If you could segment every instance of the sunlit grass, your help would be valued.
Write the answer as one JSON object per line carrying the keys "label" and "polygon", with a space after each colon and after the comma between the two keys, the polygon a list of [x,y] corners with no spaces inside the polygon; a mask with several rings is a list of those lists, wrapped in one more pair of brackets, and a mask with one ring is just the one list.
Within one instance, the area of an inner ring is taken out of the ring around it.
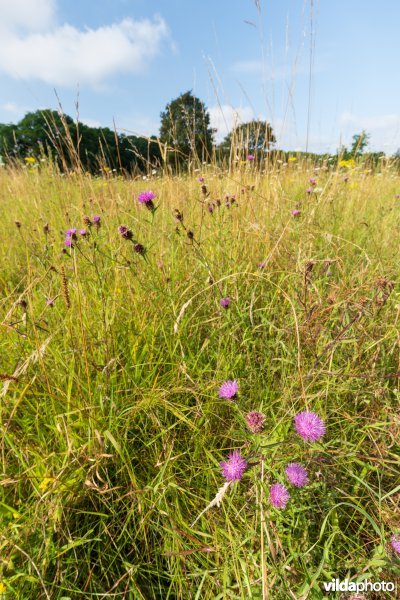
{"label": "sunlit grass", "polygon": [[[295,162],[261,175],[249,164],[230,176],[212,167],[204,167],[205,192],[196,176],[129,181],[117,177],[59,176],[46,166],[22,170],[0,170],[1,233],[0,256],[1,380],[0,581],[11,597],[56,599],[94,597],[149,598],[324,598],[322,582],[344,577],[395,581],[400,569],[389,543],[391,534],[399,530],[399,305],[399,176],[388,167],[380,174],[365,173],[362,167],[316,171]],[[301,490],[291,489],[291,499],[284,512],[271,508],[268,497],[269,485],[282,479],[285,466],[296,459],[309,467],[310,484]],[[228,488],[220,507],[212,507],[192,525],[223,484],[219,462],[236,448],[252,463],[241,481]],[[294,433],[293,416],[303,409],[315,410],[326,420],[327,434],[318,445],[304,445]],[[102,223],[69,249],[64,247],[64,232],[70,227],[82,228],[84,216],[100,215]],[[244,417],[252,409],[266,415],[265,432],[256,438],[247,430]],[[240,387],[237,401],[219,400],[218,389],[225,379],[237,379]],[[150,188],[156,195],[154,213],[137,203],[137,194]],[[117,232],[125,224],[147,251],[142,255]],[[316,177],[315,191],[307,195],[310,177]],[[219,304],[224,297],[232,299],[227,310]]]}

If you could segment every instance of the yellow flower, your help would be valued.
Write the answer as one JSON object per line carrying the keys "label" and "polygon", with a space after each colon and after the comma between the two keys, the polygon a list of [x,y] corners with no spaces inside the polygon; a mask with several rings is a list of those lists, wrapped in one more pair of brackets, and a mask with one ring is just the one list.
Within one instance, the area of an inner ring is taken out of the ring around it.
{"label": "yellow flower", "polygon": [[297,158],[292,156],[288,158],[288,162],[291,163],[293,163],[297,161]]}
{"label": "yellow flower", "polygon": [[25,159],[24,159],[27,163],[32,164],[36,162],[36,159],[33,157],[25,157]]}
{"label": "yellow flower", "polygon": [[6,586],[1,582],[0,583],[0,594],[2,594],[6,592],[7,590]]}
{"label": "yellow flower", "polygon": [[351,159],[347,160],[343,160],[339,161],[339,166],[341,167],[350,168],[354,168],[355,166],[355,161],[354,159]]}

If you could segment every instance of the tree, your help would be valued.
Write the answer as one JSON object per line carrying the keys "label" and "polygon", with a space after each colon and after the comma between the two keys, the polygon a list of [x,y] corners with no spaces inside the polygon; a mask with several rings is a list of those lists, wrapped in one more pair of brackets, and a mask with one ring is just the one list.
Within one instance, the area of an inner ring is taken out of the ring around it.
{"label": "tree", "polygon": [[271,145],[275,144],[276,140],[272,127],[267,121],[253,120],[237,126],[226,136],[221,145],[222,149],[226,152],[234,149],[241,154],[250,154],[262,158],[269,149]]}
{"label": "tree", "polygon": [[360,134],[353,135],[353,140],[352,145],[350,151],[350,155],[353,159],[358,155],[362,154],[364,150],[367,146],[369,142],[370,135],[363,130]]}
{"label": "tree", "polygon": [[173,151],[175,161],[179,163],[185,162],[192,157],[202,161],[209,160],[212,154],[213,138],[213,130],[210,125],[210,116],[204,103],[189,90],[170,102],[161,114],[160,140],[168,145]]}

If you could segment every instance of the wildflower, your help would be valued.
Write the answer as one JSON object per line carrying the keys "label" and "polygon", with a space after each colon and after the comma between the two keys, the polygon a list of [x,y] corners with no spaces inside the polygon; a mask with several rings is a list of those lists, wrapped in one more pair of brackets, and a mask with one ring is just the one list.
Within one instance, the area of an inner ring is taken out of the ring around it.
{"label": "wildflower", "polygon": [[208,203],[207,205],[207,209],[210,214],[212,214],[213,213],[215,208],[215,204],[213,203]]}
{"label": "wildflower", "polygon": [[266,262],[263,261],[259,263],[258,266],[259,269],[262,270],[266,267]]}
{"label": "wildflower", "polygon": [[202,177],[198,177],[198,182],[203,183],[205,181],[204,177],[200,176]]}
{"label": "wildflower", "polygon": [[91,217],[85,216],[84,216],[82,220],[83,220],[84,225],[88,226],[86,227],[90,227],[92,226],[92,222],[90,218]]}
{"label": "wildflower", "polygon": [[285,471],[287,478],[291,484],[295,486],[300,488],[305,486],[309,482],[308,475],[306,469],[297,463],[291,463],[286,467]]}
{"label": "wildflower", "polygon": [[46,301],[46,305],[52,307],[54,306],[55,298],[48,298]]}
{"label": "wildflower", "polygon": [[81,228],[78,232],[80,236],[85,237],[87,235],[87,231],[84,227],[82,230]]}
{"label": "wildflower", "polygon": [[391,540],[391,545],[393,549],[396,553],[400,554],[400,535],[397,535],[393,534]]}
{"label": "wildflower", "polygon": [[21,224],[22,225],[20,221],[17,220],[16,219],[15,224],[18,229],[21,228]]}
{"label": "wildflower", "polygon": [[313,186],[317,185],[316,184],[316,179],[313,177],[312,176],[309,180],[309,183]]}
{"label": "wildflower", "polygon": [[223,308],[227,309],[229,306],[231,302],[231,299],[228,297],[224,298],[223,297],[220,301],[220,304]]}
{"label": "wildflower", "polygon": [[138,196],[138,201],[140,204],[144,204],[149,210],[154,210],[154,205],[153,201],[156,197],[156,195],[151,191],[144,191],[146,192],[141,192]]}
{"label": "wildflower", "polygon": [[312,188],[307,188],[306,191],[307,194],[311,194],[312,192]]}
{"label": "wildflower", "polygon": [[265,421],[265,415],[257,411],[250,411],[246,416],[246,422],[249,429],[252,433],[258,433],[262,431],[264,427]]}
{"label": "wildflower", "polygon": [[241,479],[245,470],[247,466],[247,462],[241,455],[239,451],[235,450],[229,454],[229,459],[220,463],[223,475],[227,481],[233,481]]}
{"label": "wildflower", "polygon": [[239,388],[237,380],[227,380],[220,386],[219,391],[219,397],[221,398],[228,399],[232,399],[236,398],[238,391]]}
{"label": "wildflower", "polygon": [[138,243],[137,242],[134,246],[134,251],[137,253],[142,255],[145,254],[145,248],[142,244]]}
{"label": "wildflower", "polygon": [[66,236],[64,242],[64,246],[68,248],[72,248],[73,246],[73,241],[72,237],[70,237]]}
{"label": "wildflower", "polygon": [[295,416],[295,427],[297,432],[304,440],[313,442],[317,441],[323,437],[325,433],[326,429],[325,425],[323,421],[316,413],[307,411],[303,411]]}
{"label": "wildflower", "polygon": [[77,229],[75,228],[69,228],[65,233],[65,235],[67,238],[76,239],[77,235],[76,237]]}
{"label": "wildflower", "polygon": [[288,158],[288,162],[291,163],[293,163],[297,161],[297,158],[292,156]]}
{"label": "wildflower", "polygon": [[292,216],[297,217],[301,215],[301,211],[297,209],[293,209],[292,211],[291,209],[291,214]]}
{"label": "wildflower", "polygon": [[94,215],[92,218],[92,222],[98,227],[100,227],[101,221],[101,217],[98,215]]}
{"label": "wildflower", "polygon": [[247,156],[247,161],[251,161],[250,162],[254,161],[255,157],[253,156],[255,155],[249,154]]}
{"label": "wildflower", "polygon": [[290,497],[290,495],[286,487],[282,484],[276,483],[278,484],[273,484],[270,488],[270,501],[272,505],[276,508],[285,508],[288,501]]}
{"label": "wildflower", "polygon": [[132,239],[133,235],[132,231],[126,226],[125,225],[121,225],[118,227],[118,231],[121,236],[125,239],[130,240]]}

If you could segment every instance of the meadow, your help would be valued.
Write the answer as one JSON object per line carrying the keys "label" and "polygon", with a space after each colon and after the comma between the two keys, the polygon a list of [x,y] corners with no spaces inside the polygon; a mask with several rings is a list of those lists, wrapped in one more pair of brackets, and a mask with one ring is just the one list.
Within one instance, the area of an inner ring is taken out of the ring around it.
{"label": "meadow", "polygon": [[[400,177],[389,161],[374,172],[362,166],[331,168],[294,160],[262,172],[249,162],[229,171],[206,165],[190,175],[150,174],[147,178],[125,179],[108,170],[101,175],[61,174],[46,163],[0,169],[1,242],[0,247],[0,597],[26,599],[124,598],[129,599],[317,599],[345,596],[325,593],[323,583],[336,579],[400,582],[399,466],[400,411],[399,279]],[[317,414],[326,428],[313,438],[300,435],[294,418],[304,412]],[[293,462],[307,469],[306,485],[292,485],[284,470]],[[230,479],[226,463],[234,450],[241,454],[236,478]],[[271,485],[286,486],[280,504],[271,495]],[[152,190],[153,200],[138,202],[139,194]],[[393,592],[380,592],[367,598],[394,598]]]}

